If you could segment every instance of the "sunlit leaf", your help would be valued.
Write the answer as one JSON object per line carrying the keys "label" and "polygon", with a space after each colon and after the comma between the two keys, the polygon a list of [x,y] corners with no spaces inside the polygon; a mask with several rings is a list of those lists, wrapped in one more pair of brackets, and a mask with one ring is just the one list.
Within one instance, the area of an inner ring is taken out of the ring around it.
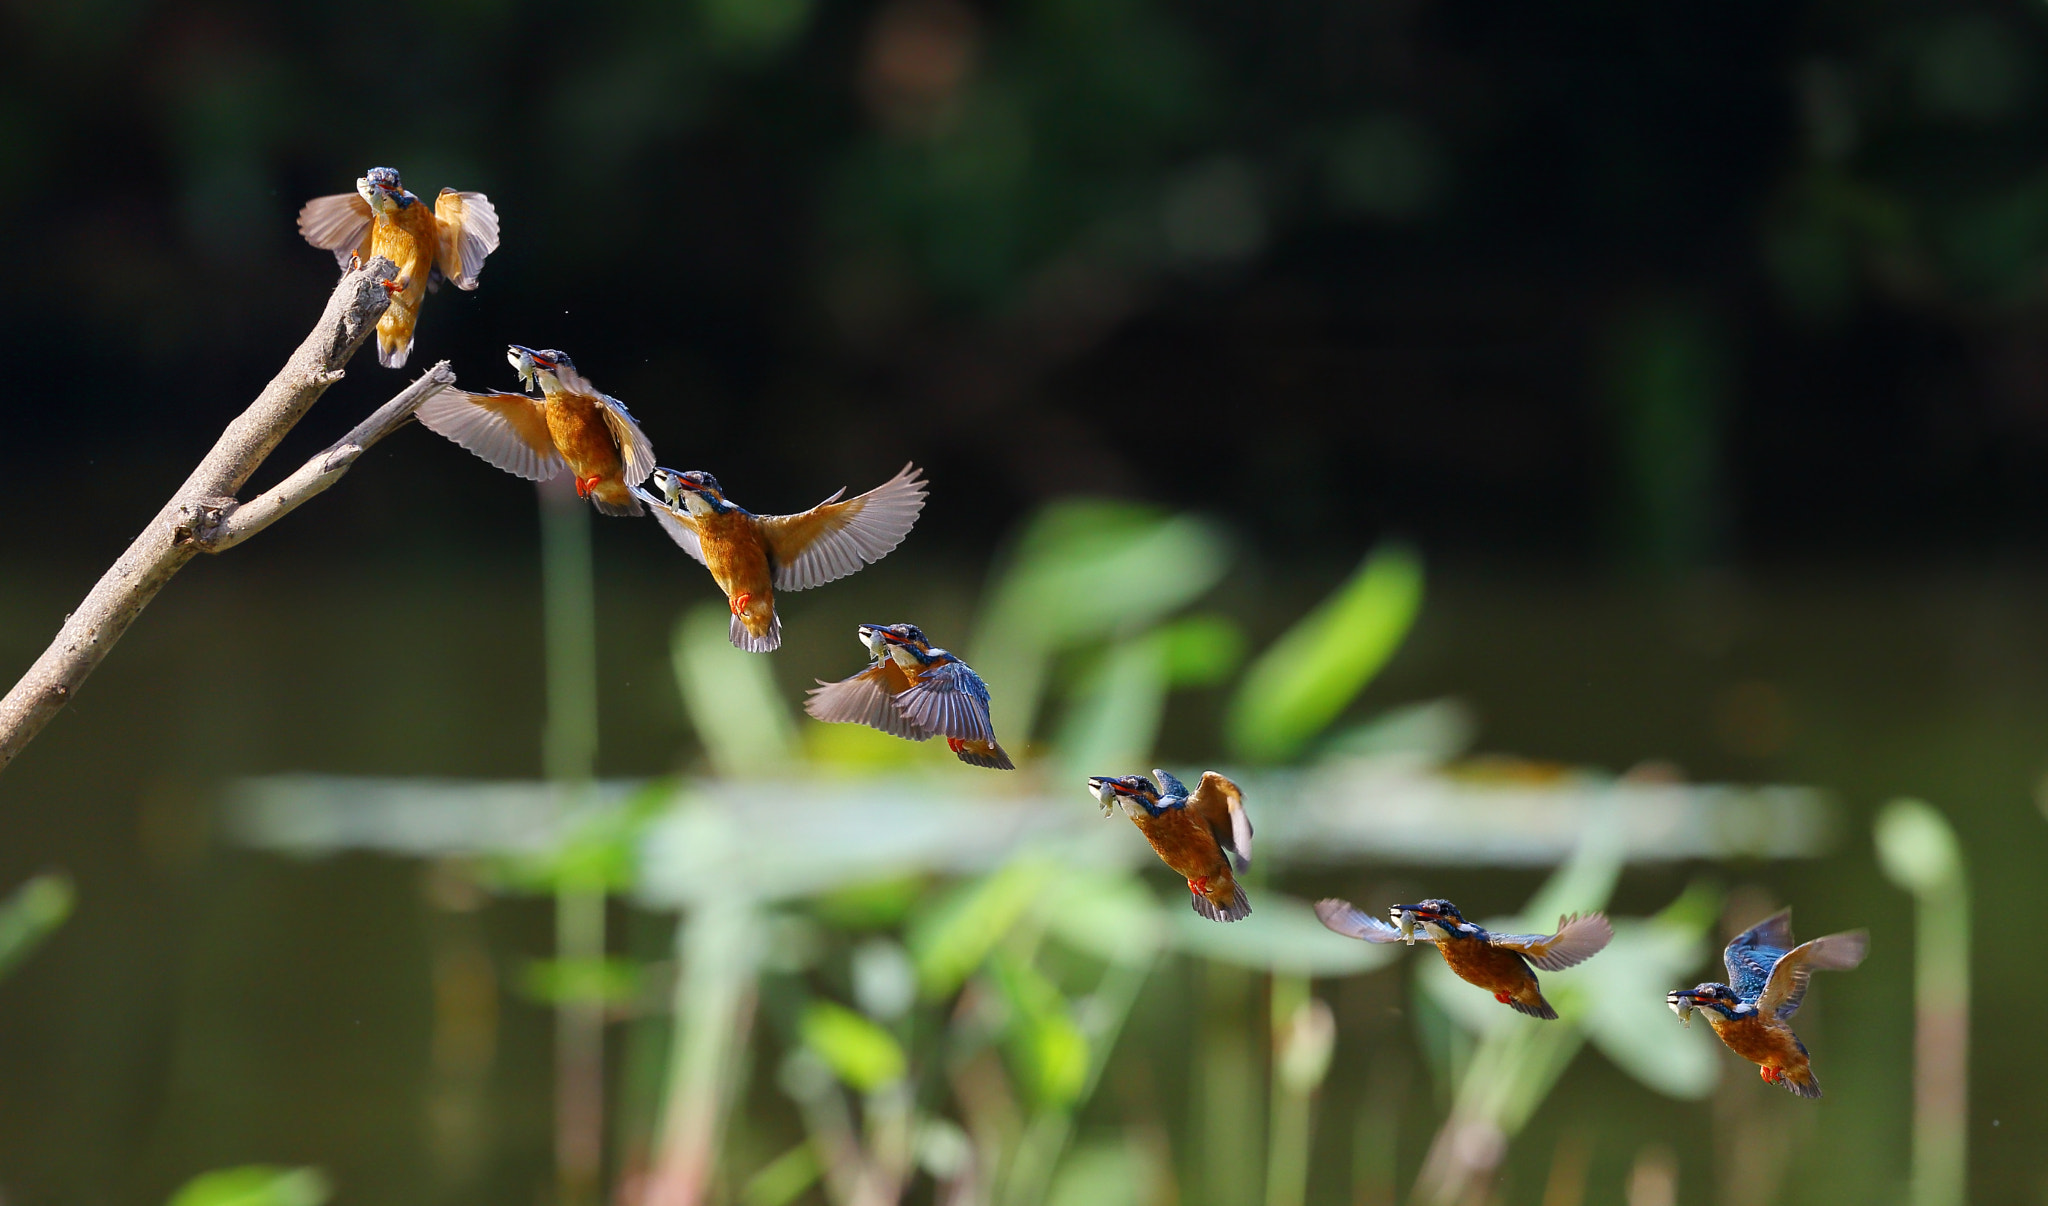
{"label": "sunlit leaf", "polygon": [[1242,663],[1246,645],[1244,633],[1234,621],[1219,615],[1191,615],[1161,626],[1153,635],[1161,647],[1164,673],[1171,685],[1193,687],[1214,685],[1225,680]]}
{"label": "sunlit leaf", "polygon": [[1162,647],[1154,633],[1115,645],[1102,656],[1081,687],[1061,726],[1057,747],[1068,778],[1079,779],[1092,774],[1128,774],[1145,765],[1152,751],[1164,711],[1167,685]]}
{"label": "sunlit leaf", "polygon": [[989,962],[994,981],[1009,1007],[1010,1019],[1006,1040],[1018,1076],[1035,1104],[1063,1110],[1076,1102],[1087,1084],[1090,1052],[1088,1040],[1074,1020],[1067,999],[1050,980],[1024,960],[1000,953]]}
{"label": "sunlit leaf", "polygon": [[832,1002],[821,1001],[812,1003],[805,1011],[799,1028],[806,1047],[824,1061],[842,1082],[861,1092],[869,1092],[902,1078],[908,1065],[902,1047],[888,1031],[857,1012]]}
{"label": "sunlit leaf", "polygon": [[1025,859],[1010,863],[986,877],[964,884],[917,920],[905,938],[917,969],[920,989],[927,1000],[949,996],[983,962],[988,953],[1059,876],[1058,866],[1041,860]]}
{"label": "sunlit leaf", "polygon": [[685,708],[714,768],[724,777],[747,778],[785,771],[797,752],[795,729],[788,707],[774,682],[769,657],[734,648],[728,638],[730,611],[709,605],[692,609],[676,626],[672,644],[672,661]]}
{"label": "sunlit leaf", "polygon": [[755,1173],[744,1185],[740,1195],[743,1206],[785,1206],[805,1192],[820,1176],[822,1168],[810,1143],[806,1141],[794,1146]]}
{"label": "sunlit leaf", "polygon": [[531,960],[522,968],[521,989],[529,998],[544,1003],[593,1002],[607,1004],[632,1002],[640,993],[643,981],[642,966],[636,961],[621,956],[596,959],[565,959]]}
{"label": "sunlit leaf", "polygon": [[169,1199],[169,1206],[320,1206],[330,1198],[332,1189],[326,1177],[317,1169],[309,1167],[290,1168],[264,1165],[249,1165],[203,1173],[189,1181]]}
{"label": "sunlit leaf", "polygon": [[1423,586],[1422,564],[1413,551],[1398,545],[1377,549],[1344,586],[1286,633],[1257,659],[1240,685],[1229,714],[1227,731],[1234,750],[1247,759],[1278,762],[1299,752],[1349,705],[1401,644],[1420,609]]}
{"label": "sunlit leaf", "polygon": [[69,877],[60,873],[48,873],[29,879],[0,905],[0,975],[5,975],[26,958],[68,917],[75,903],[75,891]]}

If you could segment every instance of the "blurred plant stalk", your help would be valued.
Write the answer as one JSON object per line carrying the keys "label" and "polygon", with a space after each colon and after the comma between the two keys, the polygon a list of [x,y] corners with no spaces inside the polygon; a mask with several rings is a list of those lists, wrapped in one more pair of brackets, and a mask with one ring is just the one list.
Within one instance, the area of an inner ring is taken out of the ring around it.
{"label": "blurred plant stalk", "polygon": [[[543,738],[543,772],[560,793],[577,798],[564,807],[577,807],[591,792],[598,736],[595,599],[588,504],[576,496],[564,478],[538,486],[540,500],[547,708]],[[556,1161],[558,1206],[592,1206],[598,1199],[602,1165],[605,1001],[595,993],[568,993],[556,1002]],[[555,957],[564,968],[601,965],[606,949],[606,888],[602,879],[579,874],[578,860],[565,864],[555,886]]]}
{"label": "blurred plant stalk", "polygon": [[1915,896],[1915,1091],[1909,1203],[1913,1206],[1958,1206],[1966,1200],[1971,919],[1967,866],[1955,833],[1941,813],[1923,801],[1902,798],[1887,805],[1876,819],[1874,833],[1880,864],[1894,883]]}
{"label": "blurred plant stalk", "polygon": [[1310,995],[1310,979],[1304,974],[1277,972],[1270,978],[1270,1014],[1274,1040],[1268,1137],[1266,1206],[1302,1206],[1306,1199],[1313,1131],[1315,1099],[1329,1070],[1336,1037],[1334,1017],[1327,1003]]}

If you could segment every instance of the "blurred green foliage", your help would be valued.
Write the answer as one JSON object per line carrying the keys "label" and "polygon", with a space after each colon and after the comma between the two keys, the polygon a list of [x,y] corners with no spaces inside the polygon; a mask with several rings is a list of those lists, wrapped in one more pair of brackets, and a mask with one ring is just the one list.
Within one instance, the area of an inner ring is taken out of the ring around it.
{"label": "blurred green foliage", "polygon": [[75,890],[68,876],[58,873],[49,873],[29,879],[0,904],[0,977],[25,960],[70,914],[75,904]]}
{"label": "blurred green foliage", "polygon": [[168,1206],[321,1206],[331,1198],[333,1190],[326,1177],[315,1168],[291,1168],[263,1165],[248,1165],[200,1174],[181,1187],[169,1200]]}

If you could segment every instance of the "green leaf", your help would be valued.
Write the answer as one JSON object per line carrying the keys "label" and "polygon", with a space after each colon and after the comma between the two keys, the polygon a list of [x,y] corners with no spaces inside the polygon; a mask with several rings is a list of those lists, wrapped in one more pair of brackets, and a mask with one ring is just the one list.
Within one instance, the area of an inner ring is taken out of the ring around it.
{"label": "green leaf", "polygon": [[822,1168],[810,1143],[806,1140],[789,1149],[749,1178],[740,1193],[743,1206],[784,1206],[805,1192],[821,1176]]}
{"label": "green leaf", "polygon": [[0,905],[0,975],[4,975],[25,959],[68,917],[75,903],[75,891],[69,877],[60,873],[47,873],[28,880]]}
{"label": "green leaf", "polygon": [[800,1027],[805,1046],[827,1064],[841,1081],[860,1092],[870,1092],[901,1079],[907,1068],[905,1053],[895,1038],[886,1030],[855,1011],[827,1000],[812,1003],[805,1011]]}
{"label": "green leaf", "polygon": [[1224,681],[1235,671],[1244,658],[1246,642],[1242,628],[1226,617],[1205,614],[1188,616],[1161,627],[1153,636],[1161,645],[1163,670],[1170,684],[1177,687],[1213,686]]}
{"label": "green leaf", "polygon": [[643,982],[642,967],[637,961],[624,957],[609,957],[597,959],[554,959],[529,961],[522,971],[521,988],[529,998],[548,1004],[575,1002],[627,1003],[639,998]]}
{"label": "green leaf", "polygon": [[1126,1143],[1091,1143],[1079,1148],[1062,1161],[1047,1195],[1047,1206],[1100,1206],[1111,1203],[1135,1203],[1155,1200],[1155,1188],[1148,1163]]}
{"label": "green leaf", "polygon": [[1028,962],[1000,951],[990,962],[991,977],[1011,1010],[1006,1042],[1020,1083],[1026,1086],[1029,1098],[1040,1107],[1065,1110],[1079,1100],[1089,1078],[1089,1042],[1074,1020],[1067,999],[1052,982]]}
{"label": "green leaf", "polygon": [[1401,644],[1419,612],[1423,591],[1423,570],[1418,555],[1404,546],[1385,546],[1375,551],[1345,585],[1275,642],[1250,668],[1233,702],[1226,729],[1234,751],[1247,760],[1280,761],[1298,753],[1344,711]]}
{"label": "green leaf", "polygon": [[796,732],[789,710],[772,677],[771,659],[732,647],[728,638],[730,611],[709,605],[690,610],[676,627],[672,643],[672,661],[685,708],[716,772],[728,778],[752,778],[785,771],[797,754]]}
{"label": "green leaf", "polygon": [[1011,863],[989,875],[961,886],[913,925],[905,940],[917,969],[921,992],[928,1001],[949,996],[981,965],[994,945],[1020,920],[1042,892],[1046,891],[1059,875],[1058,866],[1038,859],[1023,859]]}
{"label": "green leaf", "polygon": [[320,1206],[331,1197],[332,1188],[324,1174],[312,1167],[291,1168],[263,1165],[248,1165],[200,1174],[178,1190],[169,1201],[169,1206]]}

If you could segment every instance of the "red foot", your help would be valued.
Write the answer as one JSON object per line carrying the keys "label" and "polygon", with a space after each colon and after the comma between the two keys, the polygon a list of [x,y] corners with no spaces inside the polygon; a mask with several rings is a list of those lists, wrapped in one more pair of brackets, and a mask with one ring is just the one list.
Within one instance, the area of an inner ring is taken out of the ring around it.
{"label": "red foot", "polygon": [[963,739],[948,737],[947,742],[949,750],[957,755],[962,751],[965,743]]}
{"label": "red foot", "polygon": [[1760,1075],[1763,1080],[1774,1084],[1779,1082],[1782,1078],[1782,1074],[1775,1069],[1768,1066],[1762,1066],[1760,1069]]}
{"label": "red foot", "polygon": [[751,594],[743,592],[730,598],[729,603],[733,615],[742,615],[751,600]]}
{"label": "red foot", "polygon": [[1494,999],[1501,1004],[1512,1004],[1513,999],[1510,993],[1498,992],[1494,994]]}
{"label": "red foot", "polygon": [[387,292],[395,295],[402,292],[403,287],[397,282],[393,280],[386,280],[379,283]]}
{"label": "red foot", "polygon": [[1199,896],[1206,896],[1210,878],[1205,876],[1189,880],[1188,884],[1192,894]]}
{"label": "red foot", "polygon": [[596,475],[585,478],[575,478],[575,485],[578,497],[583,498],[587,497],[601,483],[601,476]]}
{"label": "red foot", "polygon": [[358,271],[362,269],[363,263],[359,254],[352,252],[349,261],[349,271]]}

